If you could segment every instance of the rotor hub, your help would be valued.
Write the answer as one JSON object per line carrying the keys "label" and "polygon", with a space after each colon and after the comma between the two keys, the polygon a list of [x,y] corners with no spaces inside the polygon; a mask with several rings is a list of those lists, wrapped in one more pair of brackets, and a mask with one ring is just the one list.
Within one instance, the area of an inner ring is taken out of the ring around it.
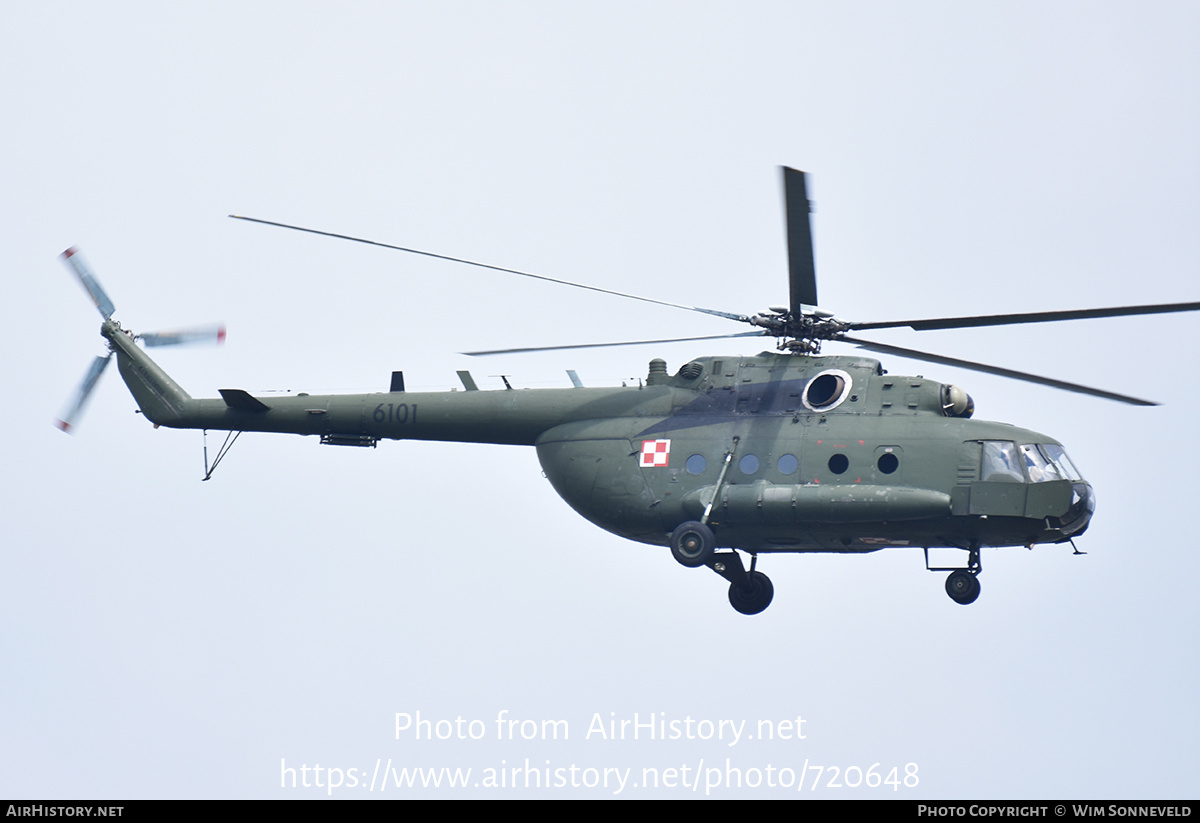
{"label": "rotor hub", "polygon": [[759,313],[747,319],[750,324],[764,329],[781,339],[778,350],[799,354],[819,354],[822,341],[840,339],[849,328],[849,324],[830,315],[818,312],[803,312],[795,316],[790,310],[773,307],[767,311]]}

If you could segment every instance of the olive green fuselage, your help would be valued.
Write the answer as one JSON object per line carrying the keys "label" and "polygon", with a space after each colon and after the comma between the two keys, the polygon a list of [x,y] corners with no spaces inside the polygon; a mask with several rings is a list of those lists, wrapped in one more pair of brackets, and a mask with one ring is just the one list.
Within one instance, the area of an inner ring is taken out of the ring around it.
{"label": "olive green fuselage", "polygon": [[988,473],[985,444],[1004,444],[1004,454],[1058,445],[1054,439],[1012,426],[951,416],[949,388],[928,379],[888,375],[870,358],[775,354],[697,358],[671,376],[653,367],[646,383],[637,387],[307,395],[258,399],[240,391],[223,391],[221,399],[193,399],[177,385],[111,320],[101,329],[117,353],[120,370],[145,416],[167,427],[313,434],[334,445],[373,445],[377,440],[402,439],[532,445],[554,489],[581,515],[610,532],[644,543],[666,545],[673,529],[684,521],[707,519],[721,546],[753,551],[871,551],[890,546],[1027,545],[1065,540],[1085,529],[1095,502],[1089,486],[1078,477],[1057,473],[1049,481],[1032,468],[1014,464],[1006,474]]}

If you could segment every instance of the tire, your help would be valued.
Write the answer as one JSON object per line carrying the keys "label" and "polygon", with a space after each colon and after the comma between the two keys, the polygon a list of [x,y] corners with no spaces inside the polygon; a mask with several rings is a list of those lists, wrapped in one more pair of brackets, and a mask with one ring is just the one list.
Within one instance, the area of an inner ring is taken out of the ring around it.
{"label": "tire", "polygon": [[712,560],[715,550],[715,535],[708,526],[696,521],[689,521],[678,526],[671,535],[670,544],[673,557],[683,566],[691,568],[703,566]]}
{"label": "tire", "polygon": [[773,585],[768,576],[759,571],[754,571],[747,574],[748,585],[742,586],[735,584],[730,585],[728,597],[733,608],[741,614],[754,615],[762,612],[769,606],[773,599]]}
{"label": "tire", "polygon": [[959,570],[951,573],[946,580],[946,592],[955,602],[965,606],[977,601],[981,591],[981,586],[977,576],[966,571]]}

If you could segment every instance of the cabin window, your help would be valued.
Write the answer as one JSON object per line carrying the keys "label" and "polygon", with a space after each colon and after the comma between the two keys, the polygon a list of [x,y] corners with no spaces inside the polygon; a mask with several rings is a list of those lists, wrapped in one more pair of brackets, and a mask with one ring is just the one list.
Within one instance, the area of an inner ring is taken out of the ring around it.
{"label": "cabin window", "polygon": [[739,467],[743,474],[750,475],[755,474],[758,470],[760,466],[759,458],[755,455],[751,454],[747,454],[740,459],[739,463]]}
{"label": "cabin window", "polygon": [[879,470],[885,474],[890,474],[895,472],[899,466],[899,459],[895,453],[887,452],[878,457],[877,464]]}
{"label": "cabin window", "polygon": [[706,458],[700,454],[693,454],[686,460],[686,469],[689,474],[696,475],[703,474],[706,469]]}
{"label": "cabin window", "polygon": [[777,465],[779,472],[784,475],[790,475],[797,471],[798,467],[798,460],[796,456],[792,454],[784,454],[779,459]]}
{"label": "cabin window", "polygon": [[[828,463],[829,470],[835,474],[843,474],[849,468],[849,461],[846,455],[841,453],[836,453],[829,458]],[[895,470],[894,466],[890,471],[883,468],[883,457],[891,457],[898,466],[898,462],[893,454],[880,456],[880,468],[886,473],[890,473]]]}

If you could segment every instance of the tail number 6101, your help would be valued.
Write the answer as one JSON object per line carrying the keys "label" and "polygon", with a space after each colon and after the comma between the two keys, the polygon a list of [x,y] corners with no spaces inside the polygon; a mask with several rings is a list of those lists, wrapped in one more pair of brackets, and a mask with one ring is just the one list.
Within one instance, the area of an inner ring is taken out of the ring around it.
{"label": "tail number 6101", "polygon": [[402,403],[398,404],[386,403],[380,403],[373,412],[373,420],[377,423],[396,423],[400,424],[415,423],[417,414],[417,404],[412,404],[410,413],[410,404]]}

